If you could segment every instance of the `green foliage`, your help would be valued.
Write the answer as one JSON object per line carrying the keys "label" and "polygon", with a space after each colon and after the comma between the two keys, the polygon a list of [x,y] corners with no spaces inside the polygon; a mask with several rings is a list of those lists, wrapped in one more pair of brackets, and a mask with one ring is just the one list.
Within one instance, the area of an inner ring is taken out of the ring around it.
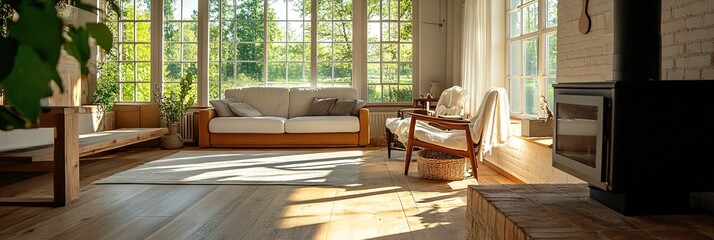
{"label": "green foliage", "polygon": [[191,92],[193,88],[193,84],[196,76],[192,73],[187,73],[181,80],[179,84],[179,91],[171,91],[162,95],[159,95],[160,89],[155,89],[155,101],[159,108],[159,112],[162,119],[165,123],[175,123],[179,122],[181,118],[195,102],[195,96]]}
{"label": "green foliage", "polygon": [[[0,88],[3,92],[4,97],[12,106],[0,108],[0,130],[10,130],[16,128],[31,128],[36,127],[41,109],[39,100],[53,95],[50,84],[53,80],[59,87],[60,91],[64,90],[57,68],[62,47],[80,63],[82,75],[88,74],[87,64],[89,57],[89,37],[95,38],[104,50],[110,49],[112,36],[101,27],[101,23],[86,27],[69,27],[67,33],[63,31],[64,27],[56,8],[58,4],[71,5],[86,10],[95,11],[96,8],[70,0],[0,0],[0,54]],[[116,4],[111,1],[112,8],[117,10]]]}
{"label": "green foliage", "polygon": [[[97,82],[96,90],[93,93],[93,103],[101,105],[98,107],[103,116],[112,111],[116,101],[117,101],[119,94],[119,87],[117,82],[113,81],[101,81],[101,80]],[[104,70],[100,67],[100,71]]]}

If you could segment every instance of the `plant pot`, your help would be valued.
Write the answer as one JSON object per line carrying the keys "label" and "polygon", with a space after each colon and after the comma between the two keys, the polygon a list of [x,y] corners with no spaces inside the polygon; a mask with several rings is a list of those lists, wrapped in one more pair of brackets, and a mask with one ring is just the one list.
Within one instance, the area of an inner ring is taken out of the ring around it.
{"label": "plant pot", "polygon": [[169,131],[166,135],[161,138],[161,142],[160,147],[163,149],[178,149],[183,148],[184,144],[183,139],[178,132],[178,123],[168,123],[167,126]]}

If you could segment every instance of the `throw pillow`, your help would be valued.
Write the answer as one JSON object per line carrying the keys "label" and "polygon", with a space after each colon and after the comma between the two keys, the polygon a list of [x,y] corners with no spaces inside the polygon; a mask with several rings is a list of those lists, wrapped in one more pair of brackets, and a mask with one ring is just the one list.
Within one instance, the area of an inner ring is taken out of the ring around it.
{"label": "throw pillow", "polygon": [[211,100],[210,103],[216,111],[218,117],[231,117],[236,116],[236,114],[232,112],[230,108],[228,107],[228,103],[233,102],[238,102],[237,99],[233,98],[225,98],[227,99]]}
{"label": "throw pillow", "polygon": [[330,109],[337,100],[336,98],[319,98],[315,97],[312,102],[308,110],[307,116],[321,116],[328,115]]}
{"label": "throw pillow", "polygon": [[349,100],[337,100],[334,104],[330,109],[328,115],[334,115],[345,116],[350,115],[353,110],[356,103],[356,99],[351,99]]}
{"label": "throw pillow", "polygon": [[351,113],[352,115],[359,116],[359,112],[361,108],[363,108],[366,104],[367,102],[364,100],[359,99],[355,99],[355,105]]}
{"label": "throw pillow", "polygon": [[241,117],[258,117],[263,116],[262,113],[257,110],[248,104],[247,103],[237,102],[230,102],[232,103],[228,103],[230,110],[238,116]]}

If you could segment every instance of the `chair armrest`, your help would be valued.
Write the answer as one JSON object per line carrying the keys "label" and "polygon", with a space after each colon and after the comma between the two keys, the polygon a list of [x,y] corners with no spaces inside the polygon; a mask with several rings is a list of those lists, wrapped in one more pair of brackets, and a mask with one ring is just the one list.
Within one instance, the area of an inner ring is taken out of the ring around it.
{"label": "chair armrest", "polygon": [[[469,126],[470,122],[465,120],[457,119],[444,118],[434,117],[426,115],[420,114],[411,114],[412,122],[415,122],[416,120],[420,120],[443,127],[444,128],[449,129],[467,130],[471,127]],[[411,127],[409,131],[413,130]]]}
{"label": "chair armrest", "polygon": [[208,108],[206,109],[202,109],[198,111],[199,116],[198,117],[198,129],[199,147],[210,147],[210,134],[208,128],[209,121],[218,116],[214,108]]}
{"label": "chair armrest", "polygon": [[369,114],[369,110],[366,108],[361,108],[359,111],[359,116],[360,127],[358,143],[359,146],[365,146],[369,145],[370,141],[370,133]]}

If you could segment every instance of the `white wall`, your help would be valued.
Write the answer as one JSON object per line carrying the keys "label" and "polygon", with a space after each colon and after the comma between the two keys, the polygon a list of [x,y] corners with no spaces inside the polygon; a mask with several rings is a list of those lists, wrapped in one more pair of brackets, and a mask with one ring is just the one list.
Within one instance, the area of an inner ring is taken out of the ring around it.
{"label": "white wall", "polygon": [[431,82],[439,82],[445,88],[452,84],[447,82],[446,76],[447,44],[447,29],[445,24],[440,28],[437,24],[443,23],[447,18],[447,2],[451,3],[454,0],[419,0],[419,23],[418,44],[419,64],[418,68],[420,81],[415,92],[417,96],[428,92],[431,86]]}

